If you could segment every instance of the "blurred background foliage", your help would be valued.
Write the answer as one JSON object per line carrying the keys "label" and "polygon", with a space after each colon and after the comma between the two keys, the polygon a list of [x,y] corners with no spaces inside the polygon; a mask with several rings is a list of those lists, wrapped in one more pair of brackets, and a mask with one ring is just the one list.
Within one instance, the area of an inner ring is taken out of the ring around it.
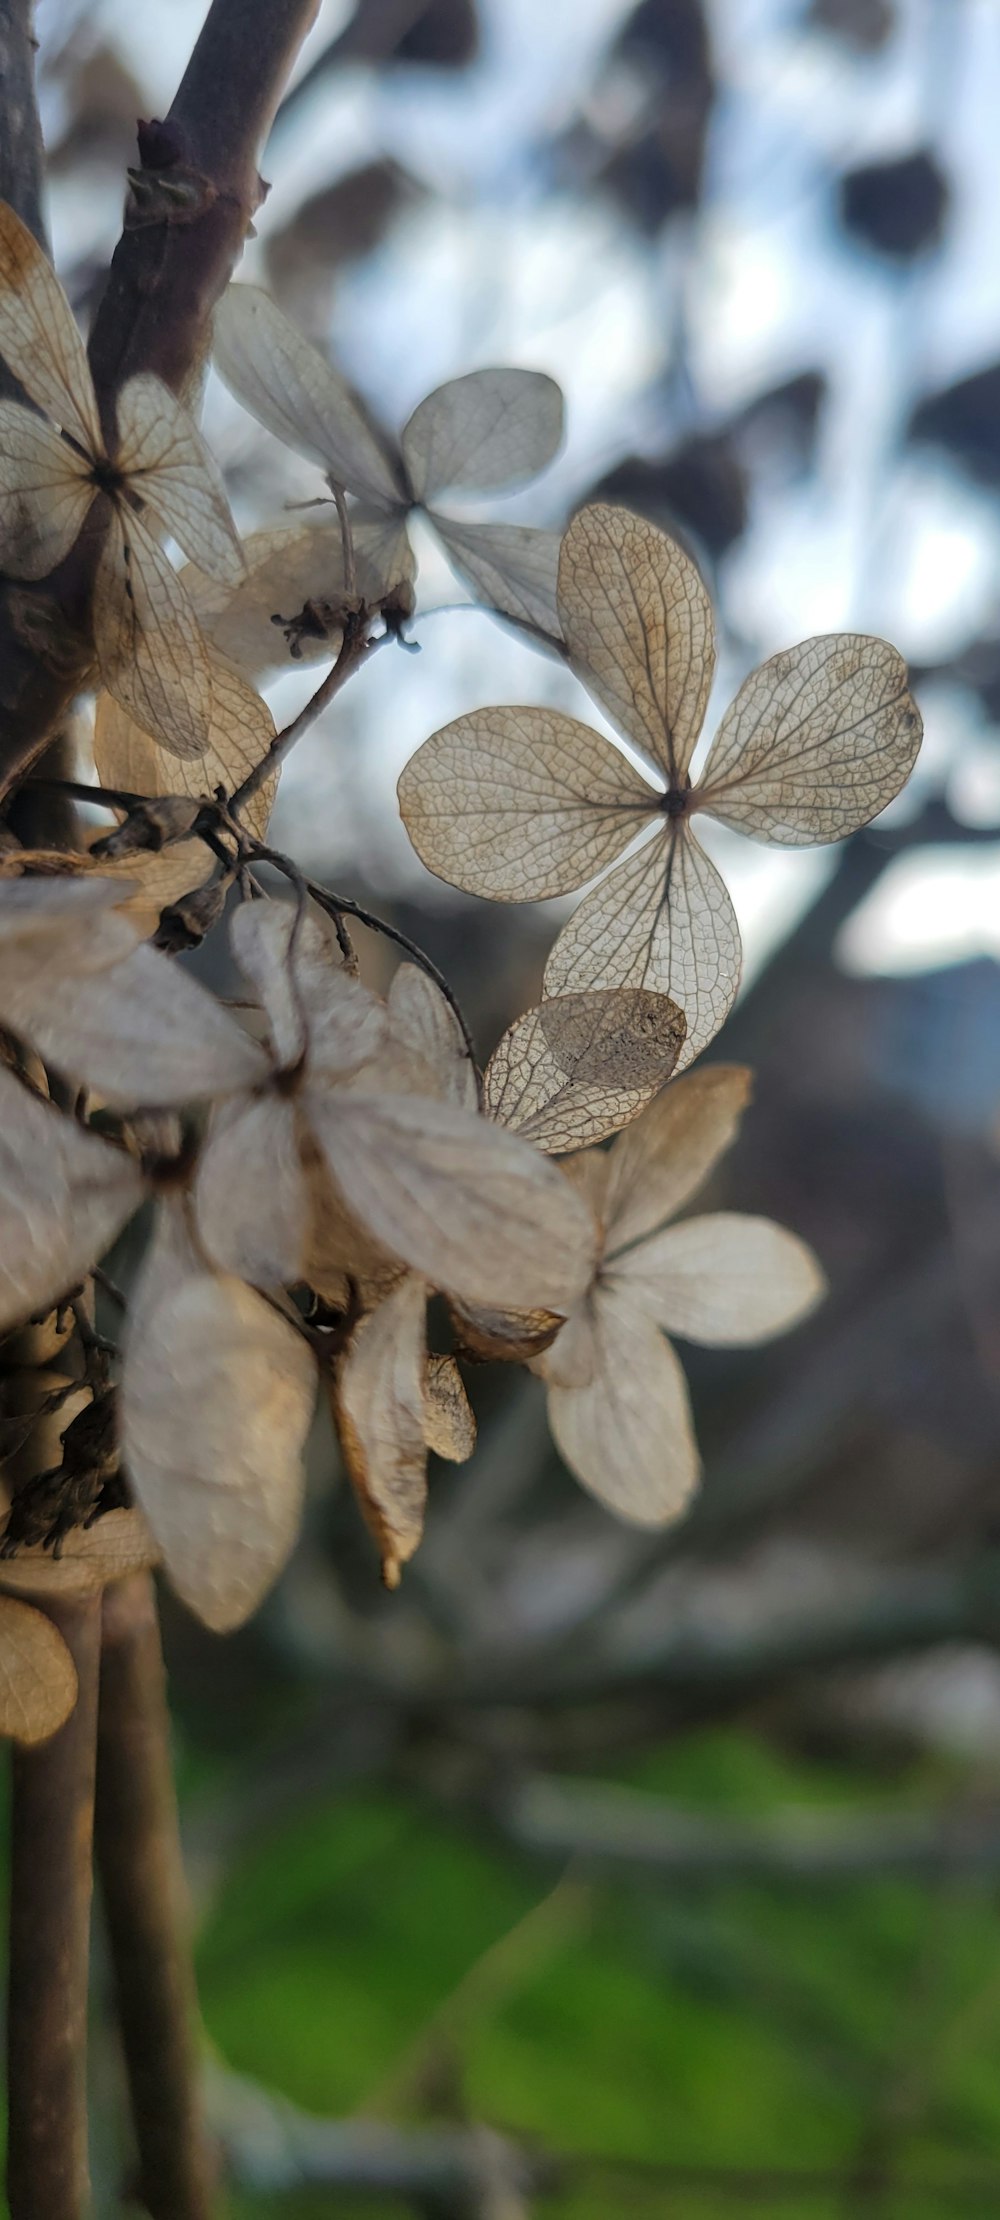
{"label": "blurred background foliage", "polygon": [[[426,1545],[392,1599],[319,1432],[307,1529],[289,1573],[255,1625],[223,1646],[165,1605],[213,2095],[242,2220],[427,2216],[504,2220],[757,2214],[919,2220],[1000,2210],[1000,1493],[1000,296],[994,247],[1000,190],[1000,18],[987,0],[359,0],[325,0],[266,155],[271,188],[243,273],[267,285],[393,425],[438,380],[494,360],[552,371],[568,394],[567,447],[542,484],[502,506],[507,518],[555,526],[593,492],[627,502],[684,538],[706,571],[721,610],[720,706],[752,662],[809,632],[846,626],[889,634],[913,662],[928,735],[914,784],[875,829],[832,851],[779,855],[715,830],[748,948],[746,992],[712,1054],[754,1065],[757,1100],[713,1200],[773,1215],[815,1243],[832,1287],[807,1329],[761,1353],[685,1351],[705,1458],[705,1489],[683,1527],[659,1539],[618,1528],[574,1488],[548,1444],[539,1384],[487,1369],[474,1381],[481,1445],[470,1468],[434,1472]],[[452,895],[417,865],[395,816],[394,778],[414,746],[450,717],[492,699],[583,706],[570,674],[463,599],[429,540],[422,552],[417,656],[382,656],[303,744],[284,783],[275,835],[312,869],[416,936],[455,982],[485,1053],[531,999],[561,906],[511,911]],[[56,257],[84,319],[116,235],[136,116],[164,111],[204,10],[195,0],[39,0],[40,74]],[[204,419],[247,529],[320,488],[210,381]],[[118,2069],[105,2032],[95,2062],[99,2212],[112,2212],[120,2152],[104,2143]],[[294,710],[309,682],[290,670],[273,687],[278,714]]]}

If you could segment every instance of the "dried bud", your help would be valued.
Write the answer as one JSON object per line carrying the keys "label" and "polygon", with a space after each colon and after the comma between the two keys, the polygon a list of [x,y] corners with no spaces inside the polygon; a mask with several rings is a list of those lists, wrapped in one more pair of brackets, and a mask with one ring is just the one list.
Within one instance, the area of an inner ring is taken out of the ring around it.
{"label": "dried bud", "polygon": [[123,823],[94,843],[91,852],[96,857],[118,859],[140,851],[157,852],[173,842],[190,836],[203,804],[200,799],[186,796],[167,796],[158,799],[139,802],[130,809]]}
{"label": "dried bud", "polygon": [[196,889],[162,911],[153,943],[155,947],[168,954],[177,954],[198,946],[222,916],[228,890],[228,881],[220,880],[210,885]]}
{"label": "dried bud", "polygon": [[544,1310],[520,1312],[461,1306],[453,1302],[450,1307],[460,1355],[472,1360],[525,1362],[549,1348],[564,1322],[560,1315]]}

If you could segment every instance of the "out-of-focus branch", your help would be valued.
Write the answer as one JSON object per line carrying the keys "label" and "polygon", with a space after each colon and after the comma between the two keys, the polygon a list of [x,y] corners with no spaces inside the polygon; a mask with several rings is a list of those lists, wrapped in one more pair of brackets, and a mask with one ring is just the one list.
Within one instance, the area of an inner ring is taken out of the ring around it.
{"label": "out-of-focus branch", "polygon": [[154,1588],[149,1574],[139,1574],[108,1589],[104,1600],[99,1722],[96,1821],[97,1855],[139,2159],[138,2197],[155,2220],[210,2220],[216,2174],[205,2130],[199,2074],[196,1994],[170,1749],[170,1729]]}
{"label": "out-of-focus branch", "polygon": [[12,1794],[7,2070],[9,2107],[7,2189],[11,2220],[82,2220],[87,2207],[86,2032],[100,1606],[97,1593],[80,1600],[53,1599],[46,1608],[72,1652],[80,1687],[76,1707],[64,1726],[43,1746],[13,1751]]}
{"label": "out-of-focus branch", "polygon": [[[214,0],[167,119],[139,126],[140,168],[133,172],[125,225],[91,335],[90,357],[103,418],[113,424],[115,394],[124,377],[152,370],[177,392],[196,374],[208,348],[210,314],[233,269],[263,191],[257,170],[258,154],[294,57],[317,12],[318,0]],[[90,663],[90,597],[102,526],[93,518],[61,568],[36,586],[8,581],[0,592],[0,707],[3,729],[0,794],[5,794],[37,757],[86,677]]]}
{"label": "out-of-focus branch", "polygon": [[628,1789],[535,1776],[490,1807],[502,1831],[519,1845],[556,1859],[690,1882],[733,1878],[816,1884],[839,1883],[884,1874],[926,1878],[993,1875],[1000,1871],[1000,1809],[976,1809],[880,1815],[821,1814],[812,1808],[783,1812],[759,1823],[707,1820],[650,1795]]}
{"label": "out-of-focus branch", "polygon": [[[0,197],[13,207],[41,244],[46,238],[42,201],[44,151],[35,93],[33,15],[33,0],[0,0],[0,116],[4,125],[0,134]],[[9,394],[18,388],[4,365],[0,365],[0,391]]]}

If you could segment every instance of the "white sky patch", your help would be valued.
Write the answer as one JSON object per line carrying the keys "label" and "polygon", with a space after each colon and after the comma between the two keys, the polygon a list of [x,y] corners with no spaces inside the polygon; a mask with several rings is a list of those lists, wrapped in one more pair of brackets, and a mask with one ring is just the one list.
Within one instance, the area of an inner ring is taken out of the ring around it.
{"label": "white sky patch", "polygon": [[845,969],[856,975],[906,975],[987,956],[1000,959],[1000,842],[980,847],[957,844],[897,858],[845,925],[835,953]]}

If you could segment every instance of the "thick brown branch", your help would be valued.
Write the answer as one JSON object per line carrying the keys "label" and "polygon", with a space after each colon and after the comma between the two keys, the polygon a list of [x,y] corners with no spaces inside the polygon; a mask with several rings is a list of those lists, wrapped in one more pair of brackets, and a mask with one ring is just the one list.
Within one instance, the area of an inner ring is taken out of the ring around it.
{"label": "thick brown branch", "polygon": [[[256,170],[259,151],[294,56],[317,12],[318,0],[215,0],[166,120],[140,126],[140,168],[134,172],[126,223],[90,338],[91,361],[104,420],[113,420],[115,393],[124,376],[153,370],[178,392],[196,376],[207,352],[210,314],[231,273],[263,190]],[[64,565],[38,587],[8,582],[0,595],[0,797],[30,768],[86,677],[90,663],[90,591],[102,531],[96,512]]]}
{"label": "thick brown branch", "polygon": [[53,1600],[48,1609],[72,1651],[79,1681],[78,1703],[64,1727],[43,1746],[13,1752],[8,2040],[9,2113],[7,2187],[11,2220],[81,2220],[87,2206],[86,2030],[100,1605],[96,1594],[83,1600]]}
{"label": "thick brown branch", "polygon": [[[0,0],[0,115],[3,127],[0,133],[0,197],[13,207],[42,245],[46,243],[43,204],[44,151],[35,93],[34,70],[33,0]],[[18,389],[3,365],[0,369],[0,391],[9,393]]]}
{"label": "thick brown branch", "polygon": [[138,2196],[155,2220],[210,2220],[215,2170],[204,2127],[198,2060],[196,1995],[170,1750],[168,1711],[154,1591],[150,1577],[143,1573],[110,1589],[105,1596],[100,1690],[96,1827],[98,1863],[139,2156]]}

